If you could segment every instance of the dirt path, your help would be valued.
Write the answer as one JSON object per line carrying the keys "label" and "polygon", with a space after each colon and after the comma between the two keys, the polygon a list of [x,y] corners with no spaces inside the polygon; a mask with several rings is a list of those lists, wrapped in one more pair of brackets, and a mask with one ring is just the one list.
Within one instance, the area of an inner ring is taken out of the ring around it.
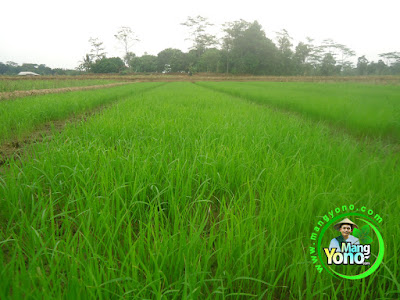
{"label": "dirt path", "polygon": [[86,86],[76,87],[70,87],[51,89],[43,89],[23,91],[4,92],[0,92],[0,101],[5,100],[19,98],[34,95],[41,95],[53,93],[60,93],[73,91],[88,90],[105,88],[123,85],[131,83],[132,82],[119,82],[121,83],[116,83],[101,85]]}

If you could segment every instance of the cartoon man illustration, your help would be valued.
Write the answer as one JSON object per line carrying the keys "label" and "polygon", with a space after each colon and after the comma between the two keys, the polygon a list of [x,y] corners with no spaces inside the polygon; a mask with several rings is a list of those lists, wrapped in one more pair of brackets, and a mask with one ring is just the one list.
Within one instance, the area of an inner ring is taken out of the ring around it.
{"label": "cartoon man illustration", "polygon": [[358,228],[358,226],[349,219],[347,218],[346,218],[334,225],[335,229],[341,232],[341,235],[331,240],[329,248],[330,252],[332,248],[336,248],[336,252],[341,252],[341,247],[342,243],[350,243],[353,245],[359,245],[360,243],[359,239],[351,235],[352,232],[354,228]]}

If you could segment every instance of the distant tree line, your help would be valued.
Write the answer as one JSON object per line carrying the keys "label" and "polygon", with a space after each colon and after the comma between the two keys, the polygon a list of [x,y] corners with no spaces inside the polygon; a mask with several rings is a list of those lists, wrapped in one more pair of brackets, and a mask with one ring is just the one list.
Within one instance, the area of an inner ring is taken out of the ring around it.
{"label": "distant tree line", "polygon": [[[208,32],[213,25],[204,16],[189,17],[182,25],[188,29],[188,38],[193,44],[187,53],[178,49],[168,48],[163,50],[156,55],[145,54],[137,57],[131,50],[134,44],[139,41],[132,29],[128,27],[121,27],[115,36],[124,52],[122,57],[108,57],[102,42],[97,38],[90,38],[91,51],[83,57],[75,72],[86,73],[118,73],[122,74],[137,73],[195,73],[199,72],[235,74],[289,76],[386,75],[400,75],[400,52],[389,52],[380,54],[378,62],[370,61],[364,56],[356,58],[356,53],[346,46],[327,38],[318,45],[310,37],[294,46],[292,38],[286,30],[278,31],[274,40],[267,37],[262,27],[257,21],[251,22],[240,20],[223,24],[222,33],[223,37],[219,39]],[[61,74],[74,72],[70,70],[50,69],[44,65],[24,64],[20,67],[14,63],[8,62],[4,64],[0,63],[0,74],[14,74],[20,71],[32,71],[44,75]]]}
{"label": "distant tree line", "polygon": [[24,63],[21,65],[11,61],[8,61],[5,63],[0,62],[0,75],[15,75],[21,72],[33,72],[42,75],[76,75],[82,73],[76,70],[72,70],[57,68],[52,69],[43,64]]}
{"label": "distant tree line", "polygon": [[128,27],[122,27],[115,36],[123,47],[124,51],[123,59],[115,57],[107,58],[103,45],[97,38],[89,40],[92,47],[91,52],[84,57],[78,69],[82,71],[96,73],[193,73],[197,72],[239,74],[291,76],[300,75],[304,76],[367,75],[393,75],[400,74],[400,52],[381,53],[379,62],[370,61],[364,56],[358,57],[357,64],[353,63],[356,54],[353,50],[330,39],[326,39],[318,46],[312,39],[308,38],[294,46],[293,39],[285,29],[276,33],[276,40],[269,39],[260,25],[257,21],[249,22],[242,20],[225,23],[223,27],[223,39],[217,39],[215,35],[210,34],[209,30],[213,25],[204,17],[198,16],[196,17],[188,17],[186,22],[180,24],[187,27],[189,35],[187,39],[193,42],[190,50],[186,53],[178,49],[168,48],[155,55],[145,54],[141,56],[137,56],[130,50],[134,43],[139,41],[132,30]]}

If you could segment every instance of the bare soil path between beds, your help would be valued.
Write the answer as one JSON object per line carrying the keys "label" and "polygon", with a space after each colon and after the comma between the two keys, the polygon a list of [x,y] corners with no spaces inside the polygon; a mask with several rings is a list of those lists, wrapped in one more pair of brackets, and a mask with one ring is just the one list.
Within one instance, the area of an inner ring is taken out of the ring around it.
{"label": "bare soil path between beds", "polygon": [[120,83],[115,83],[100,85],[96,85],[80,87],[70,87],[50,89],[42,89],[23,91],[4,92],[0,92],[0,101],[14,99],[28,96],[37,95],[41,95],[53,93],[59,93],[75,91],[88,90],[106,88],[123,85],[133,83],[131,82],[118,82]]}

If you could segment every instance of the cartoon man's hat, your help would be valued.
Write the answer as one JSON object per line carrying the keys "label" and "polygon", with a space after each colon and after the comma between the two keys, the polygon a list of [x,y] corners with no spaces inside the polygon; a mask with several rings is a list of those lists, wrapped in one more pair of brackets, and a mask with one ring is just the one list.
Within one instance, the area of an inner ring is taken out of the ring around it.
{"label": "cartoon man's hat", "polygon": [[358,226],[349,219],[347,218],[344,219],[338,223],[334,225],[334,228],[339,231],[340,228],[342,224],[351,224],[353,227],[358,228]]}

